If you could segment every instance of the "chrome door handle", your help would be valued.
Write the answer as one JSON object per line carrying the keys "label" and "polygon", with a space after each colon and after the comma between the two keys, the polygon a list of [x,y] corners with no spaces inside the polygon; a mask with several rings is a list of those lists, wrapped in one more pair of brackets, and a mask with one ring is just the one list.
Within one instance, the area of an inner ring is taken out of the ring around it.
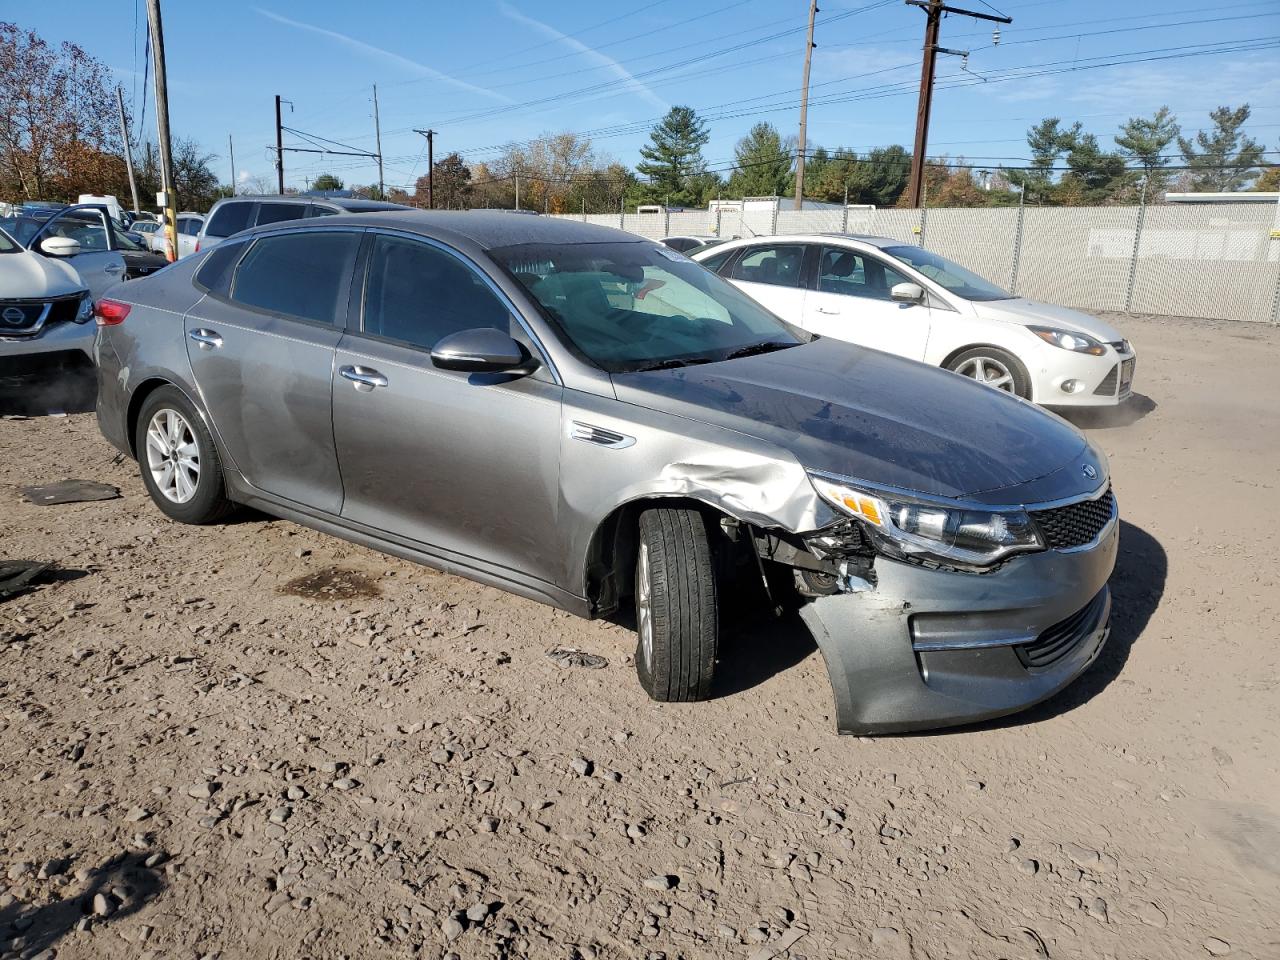
{"label": "chrome door handle", "polygon": [[344,378],[352,381],[354,388],[363,392],[368,392],[377,387],[386,387],[389,380],[375,369],[359,366],[341,366],[338,372]]}
{"label": "chrome door handle", "polygon": [[202,328],[193,330],[189,334],[189,339],[197,343],[200,349],[205,350],[210,350],[216,348],[220,348],[223,344],[223,340],[221,336],[214,331]]}
{"label": "chrome door handle", "polygon": [[839,315],[841,311],[837,310],[832,310],[819,306],[815,308],[816,312],[821,313],[827,315]]}
{"label": "chrome door handle", "polygon": [[112,274],[117,274],[122,272],[124,268],[122,264],[112,263],[103,268],[105,273]]}

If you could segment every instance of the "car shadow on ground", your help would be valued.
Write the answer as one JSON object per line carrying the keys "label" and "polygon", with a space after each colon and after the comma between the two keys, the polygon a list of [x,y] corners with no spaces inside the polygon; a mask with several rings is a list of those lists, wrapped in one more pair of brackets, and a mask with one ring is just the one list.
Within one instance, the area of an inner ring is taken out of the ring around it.
{"label": "car shadow on ground", "polygon": [[960,733],[1032,724],[1064,714],[1086,703],[1119,678],[1133,646],[1142,634],[1159,604],[1164,592],[1168,568],[1167,556],[1161,544],[1151,535],[1135,525],[1121,520],[1119,553],[1116,568],[1109,582],[1112,592],[1111,634],[1099,657],[1085,673],[1058,694],[1023,712],[978,724],[952,728],[954,732]]}
{"label": "car shadow on ground", "polygon": [[1062,416],[1079,429],[1112,429],[1130,426],[1147,416],[1159,406],[1151,397],[1142,394],[1134,393],[1127,401],[1113,407],[1075,408],[1060,408],[1054,411]]}
{"label": "car shadow on ground", "polygon": [[25,416],[29,417],[92,412],[96,405],[96,376],[93,369],[67,371],[56,376],[22,382],[10,377],[0,378],[0,416]]}
{"label": "car shadow on ground", "polygon": [[[18,900],[0,910],[0,952],[26,957],[33,956],[56,946],[63,937],[72,932],[83,918],[90,917],[93,927],[109,926],[137,912],[157,897],[165,885],[162,875],[140,863],[146,855],[130,855],[127,859],[108,862],[96,870],[79,893],[41,906],[34,906]],[[94,916],[95,897],[100,894],[108,916]],[[10,883],[11,889],[19,884]]]}

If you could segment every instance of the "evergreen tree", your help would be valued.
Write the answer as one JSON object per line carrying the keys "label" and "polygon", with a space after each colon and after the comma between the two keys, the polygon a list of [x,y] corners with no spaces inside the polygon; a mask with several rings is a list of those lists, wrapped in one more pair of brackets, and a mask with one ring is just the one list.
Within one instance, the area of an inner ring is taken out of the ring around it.
{"label": "evergreen tree", "polygon": [[892,145],[888,147],[873,149],[864,159],[853,161],[849,172],[848,191],[849,202],[857,204],[874,204],[879,207],[893,207],[905,191],[909,175],[911,154],[901,145]]}
{"label": "evergreen tree", "polygon": [[1238,190],[1258,175],[1257,167],[1263,157],[1262,145],[1245,134],[1242,129],[1251,114],[1249,105],[1245,104],[1236,109],[1225,106],[1212,110],[1210,117],[1214,126],[1211,132],[1199,131],[1193,142],[1178,136],[1179,147],[1190,169],[1192,186],[1195,190],[1221,192]]}
{"label": "evergreen tree", "polygon": [[767,122],[758,122],[738,142],[735,149],[736,163],[728,185],[729,194],[738,197],[773,197],[786,195],[791,174],[793,144],[784,141],[775,127]]}
{"label": "evergreen tree", "polygon": [[645,187],[643,193],[645,199],[675,205],[692,205],[700,200],[701,186],[696,179],[706,172],[702,150],[710,136],[704,123],[691,107],[675,105],[651,131],[649,144],[641,148],[642,162],[637,165],[637,172],[651,181]]}
{"label": "evergreen tree", "polygon": [[1063,179],[1063,199],[1086,205],[1096,205],[1112,198],[1129,183],[1131,179],[1122,155],[1102,151],[1094,134],[1077,135],[1066,157],[1069,170]]}
{"label": "evergreen tree", "polygon": [[1115,142],[1125,156],[1138,162],[1142,168],[1141,182],[1149,199],[1153,199],[1163,192],[1167,184],[1167,175],[1162,169],[1170,162],[1165,152],[1180,134],[1179,125],[1167,106],[1162,106],[1151,118],[1133,117],[1121,126],[1119,135],[1115,137]]}

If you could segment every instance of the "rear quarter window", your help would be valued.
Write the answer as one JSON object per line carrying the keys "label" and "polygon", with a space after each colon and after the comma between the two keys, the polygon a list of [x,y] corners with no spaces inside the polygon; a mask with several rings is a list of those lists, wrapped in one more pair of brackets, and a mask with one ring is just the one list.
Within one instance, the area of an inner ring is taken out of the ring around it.
{"label": "rear quarter window", "polygon": [[307,204],[297,203],[286,203],[260,202],[255,225],[263,225],[303,218],[306,214]]}
{"label": "rear quarter window", "polygon": [[221,205],[213,213],[205,229],[205,235],[209,237],[220,238],[226,237],[245,229],[249,226],[249,222],[253,207],[253,202],[234,202]]}
{"label": "rear quarter window", "polygon": [[236,264],[238,263],[247,245],[246,240],[221,244],[213,248],[197,271],[195,277],[196,285],[212,294],[223,297],[229,297],[232,278]]}

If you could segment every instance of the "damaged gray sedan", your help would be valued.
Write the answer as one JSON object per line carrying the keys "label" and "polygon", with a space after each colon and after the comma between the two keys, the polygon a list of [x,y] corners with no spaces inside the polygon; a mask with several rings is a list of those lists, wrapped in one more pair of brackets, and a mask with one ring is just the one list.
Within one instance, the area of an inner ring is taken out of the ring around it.
{"label": "damaged gray sedan", "polygon": [[1020,710],[1069,684],[1094,660],[1106,639],[1119,524],[1104,457],[1067,423],[1022,401],[951,373],[794,329],[703,267],[655,243],[609,229],[566,221],[474,211],[461,213],[394,212],[290,222],[241,233],[154,276],[117,288],[98,305],[99,420],[106,438],[140,462],[143,480],[160,510],[178,521],[210,524],[241,504],[590,617],[635,614],[639,682],[656,701],[688,701],[710,696],[730,587],[769,590],[772,603],[796,602],[827,662],[841,732],[880,733],[967,722]]}

